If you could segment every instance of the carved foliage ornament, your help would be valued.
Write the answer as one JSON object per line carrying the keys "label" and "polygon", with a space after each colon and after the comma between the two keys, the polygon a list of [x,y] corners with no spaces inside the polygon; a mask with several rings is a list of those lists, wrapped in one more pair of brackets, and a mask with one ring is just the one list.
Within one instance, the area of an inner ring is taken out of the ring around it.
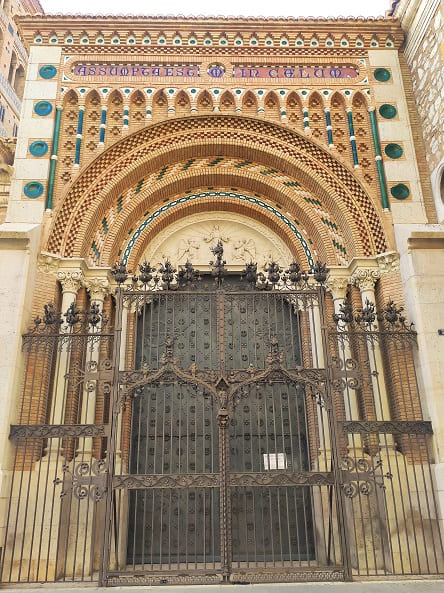
{"label": "carved foliage ornament", "polygon": [[52,256],[52,255],[41,253],[43,254],[39,254],[37,262],[37,267],[38,271],[47,274],[56,274],[60,263],[60,259]]}
{"label": "carved foliage ornament", "polygon": [[57,280],[61,283],[62,287],[64,293],[69,292],[75,294],[80,288],[82,284],[83,276],[80,270],[72,270],[67,271],[63,270],[59,270],[57,273]]}
{"label": "carved foliage ornament", "polygon": [[358,287],[361,291],[368,290],[372,290],[376,282],[380,277],[380,272],[378,269],[370,268],[358,268],[352,275],[351,279],[351,283]]}
{"label": "carved foliage ornament", "polygon": [[103,277],[88,277],[84,279],[83,284],[85,286],[89,293],[92,301],[102,301],[109,292],[109,282],[107,278]]}
{"label": "carved foliage ornament", "polygon": [[383,273],[395,272],[400,269],[399,258],[399,254],[395,252],[386,253],[382,254],[376,256],[376,258],[380,272]]}
{"label": "carved foliage ornament", "polygon": [[350,280],[349,277],[343,276],[334,276],[330,275],[326,283],[328,288],[331,292],[334,299],[345,299]]}

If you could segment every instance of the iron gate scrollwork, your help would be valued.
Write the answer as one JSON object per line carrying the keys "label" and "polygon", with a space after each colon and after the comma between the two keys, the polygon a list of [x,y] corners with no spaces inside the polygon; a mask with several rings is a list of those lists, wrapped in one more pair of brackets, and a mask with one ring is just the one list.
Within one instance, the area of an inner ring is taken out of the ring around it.
{"label": "iron gate scrollwork", "polygon": [[348,299],[330,321],[325,286],[328,270],[319,261],[309,275],[295,262],[284,271],[273,261],[260,271],[254,262],[247,265],[241,279],[227,274],[221,243],[214,247],[209,276],[202,275],[188,262],[177,270],[168,260],[156,270],[146,261],[133,276],[122,263],[112,268],[118,291],[107,303],[107,316],[95,306],[83,313],[73,304],[63,316],[50,304],[24,339],[24,372],[21,409],[10,434],[15,453],[2,558],[3,582],[62,581],[98,581],[104,585],[342,580],[362,575],[437,574],[444,572],[438,510],[433,484],[433,463],[429,443],[432,427],[422,417],[414,366],[415,334],[393,302],[378,313],[371,302],[358,309]]}

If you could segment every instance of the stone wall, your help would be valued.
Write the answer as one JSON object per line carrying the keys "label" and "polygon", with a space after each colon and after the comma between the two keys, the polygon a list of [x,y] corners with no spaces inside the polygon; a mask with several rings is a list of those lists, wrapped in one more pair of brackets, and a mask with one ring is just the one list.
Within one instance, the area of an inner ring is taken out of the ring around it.
{"label": "stone wall", "polygon": [[411,72],[414,95],[422,127],[427,162],[433,185],[435,201],[439,222],[444,220],[444,198],[440,187],[444,164],[444,18],[443,9],[438,0],[404,0],[399,3],[394,15],[400,18],[402,27],[406,33],[405,56]]}
{"label": "stone wall", "polygon": [[444,95],[443,72],[444,64],[442,50],[442,45],[444,37],[443,18],[438,9],[432,19],[429,27],[413,58],[409,60],[412,72],[412,80],[419,114],[423,124],[423,132],[426,143],[426,157],[431,171],[435,169],[444,153]]}

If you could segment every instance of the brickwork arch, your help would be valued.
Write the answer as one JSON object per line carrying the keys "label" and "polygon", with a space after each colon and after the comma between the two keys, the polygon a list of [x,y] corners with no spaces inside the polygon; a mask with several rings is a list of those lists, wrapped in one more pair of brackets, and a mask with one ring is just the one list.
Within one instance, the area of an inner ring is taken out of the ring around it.
{"label": "brickwork arch", "polygon": [[[267,208],[271,208],[281,213],[291,220],[311,243],[316,256],[332,265],[339,265],[345,261],[337,256],[342,254],[334,246],[334,233],[330,234],[329,226],[321,222],[309,201],[301,200],[296,209],[291,206],[291,188],[287,188],[287,195],[275,184],[262,182],[258,177],[248,176],[242,177],[238,170],[236,177],[231,170],[213,172],[211,168],[194,170],[187,176],[185,171],[179,176],[172,175],[162,183],[150,185],[149,189],[127,197],[127,203],[118,209],[118,199],[109,215],[101,216],[99,224],[92,235],[96,248],[90,253],[91,238],[83,247],[82,255],[87,253],[95,259],[91,263],[98,265],[110,265],[117,259],[119,250],[123,251],[128,237],[128,230],[136,228],[146,217],[175,199],[188,196],[192,187],[194,193],[206,190],[210,187],[234,191],[233,184],[238,192],[252,196],[259,201],[268,203],[266,208],[249,203],[234,201],[220,200],[216,197],[192,204],[195,213],[204,210],[218,210],[233,203],[236,211],[255,218],[260,214],[262,220],[268,220],[268,226],[274,227],[276,217]],[[288,232],[285,241],[292,251],[291,243],[294,239],[294,234]],[[325,222],[332,219],[327,212],[324,218]],[[169,212],[168,216],[176,216],[177,212]],[[105,220],[106,233],[102,227]],[[95,252],[100,251],[100,256]]]}
{"label": "brickwork arch", "polygon": [[[159,214],[152,223],[143,228],[143,224],[138,225],[136,230],[141,233],[135,242],[134,247],[130,250],[127,242],[121,246],[119,255],[116,249],[109,260],[108,266],[122,258],[130,269],[135,269],[151,240],[159,233],[175,222],[188,216],[203,212],[228,212],[245,216],[265,225],[282,240],[288,247],[293,256],[294,260],[299,262],[304,269],[308,270],[312,268],[315,258],[324,259],[324,254],[319,254],[296,237],[285,221],[285,215],[281,219],[271,215],[259,206],[261,201],[243,193],[226,191],[214,192],[195,192],[187,197],[189,201],[178,204],[173,203],[177,201],[174,197],[171,201],[173,206],[167,210],[165,204],[163,207],[164,211]],[[203,195],[212,193],[225,194],[224,199],[209,199]],[[177,198],[183,199],[182,193]],[[251,198],[250,202],[245,200]]]}
{"label": "brickwork arch", "polygon": [[271,91],[265,96],[264,103],[264,115],[267,120],[271,121],[275,121],[279,122],[281,117],[279,106],[279,99],[275,92]]}
{"label": "brickwork arch", "polygon": [[76,138],[77,130],[79,96],[73,89],[65,94],[63,101],[63,106],[61,122],[60,146],[63,151],[63,157],[58,164],[58,178],[56,186],[57,191],[62,191],[62,188],[71,181],[75,155]]}
{"label": "brickwork arch", "polygon": [[189,115],[191,108],[190,98],[187,93],[183,89],[176,94],[175,103],[175,114],[179,117],[183,117]]}
{"label": "brickwork arch", "polygon": [[132,93],[130,97],[130,110],[129,127],[130,133],[140,129],[145,125],[146,109],[146,100],[145,96],[140,89],[138,89]]}
{"label": "brickwork arch", "polygon": [[85,105],[84,128],[83,136],[84,140],[84,150],[82,156],[82,160],[90,160],[91,156],[95,154],[100,140],[101,97],[95,89],[88,93],[85,99]]}
{"label": "brickwork arch", "polygon": [[258,106],[256,97],[252,91],[248,90],[242,97],[242,114],[249,116],[257,116],[258,110]]}
{"label": "brickwork arch", "polygon": [[310,93],[308,102],[309,120],[309,125],[313,138],[321,142],[325,142],[327,133],[324,110],[324,103],[322,97],[318,92],[315,91]]}
{"label": "brickwork arch", "polygon": [[152,117],[154,121],[166,119],[168,116],[168,100],[165,91],[162,89],[155,93],[153,98],[152,105]]}
{"label": "brickwork arch", "polygon": [[362,169],[364,179],[369,185],[376,181],[377,177],[377,171],[372,147],[369,143],[368,138],[372,136],[370,117],[368,110],[368,105],[366,97],[363,93],[358,92],[353,95],[352,101],[353,111],[354,128],[356,140],[356,144],[359,156],[359,164]]}
{"label": "brickwork arch", "polygon": [[[351,256],[368,256],[385,251],[390,247],[380,206],[368,194],[350,170],[315,142],[283,126],[245,117],[212,115],[176,119],[150,126],[126,137],[113,145],[85,169],[64,195],[60,197],[56,210],[46,249],[66,257],[86,256],[95,229],[100,222],[105,207],[148,173],[187,158],[191,159],[213,154],[216,148],[218,155],[253,160],[268,168],[267,172],[281,171],[308,189],[314,196],[318,196],[335,215],[347,237],[348,244],[353,246]],[[172,194],[162,196],[166,201]],[[389,229],[389,220],[384,222]]]}
{"label": "brickwork arch", "polygon": [[303,121],[302,102],[300,97],[297,92],[293,91],[288,94],[286,104],[287,122],[288,120],[289,125],[297,129],[302,130],[303,128]]}
{"label": "brickwork arch", "polygon": [[197,101],[197,108],[200,113],[211,113],[213,110],[213,100],[209,92],[205,89],[198,94]]}

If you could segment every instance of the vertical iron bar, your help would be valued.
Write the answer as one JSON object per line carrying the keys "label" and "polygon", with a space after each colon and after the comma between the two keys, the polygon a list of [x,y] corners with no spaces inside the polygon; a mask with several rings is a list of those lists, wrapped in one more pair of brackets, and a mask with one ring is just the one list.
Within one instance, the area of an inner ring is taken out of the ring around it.
{"label": "vertical iron bar", "polygon": [[[340,450],[339,446],[336,422],[332,412],[333,394],[332,385],[333,381],[331,364],[326,364],[327,376],[326,393],[330,404],[327,415],[330,433],[332,457],[332,463],[336,492],[336,502],[339,537],[341,549],[341,554],[344,566],[344,576],[347,581],[352,580],[351,564],[350,553],[345,526],[345,520],[344,496],[341,486]],[[328,330],[325,300],[325,289],[321,286],[318,290],[318,299],[321,325],[322,343],[325,363],[329,360],[328,343]]]}
{"label": "vertical iron bar", "polygon": [[113,478],[115,473],[115,454],[117,433],[118,429],[119,399],[119,370],[122,324],[123,298],[123,290],[121,286],[117,290],[113,352],[112,357],[112,387],[110,399],[110,430],[108,450],[108,472],[106,478],[105,530],[99,573],[99,586],[106,584],[107,574],[109,567],[109,560],[111,545],[111,523]]}

